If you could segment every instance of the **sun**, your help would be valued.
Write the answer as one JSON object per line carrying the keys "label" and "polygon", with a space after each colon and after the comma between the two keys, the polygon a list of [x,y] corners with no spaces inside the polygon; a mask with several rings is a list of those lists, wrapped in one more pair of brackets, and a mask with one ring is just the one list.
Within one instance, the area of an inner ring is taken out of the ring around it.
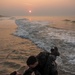
{"label": "sun", "polygon": [[29,10],[29,14],[30,13],[33,11]]}

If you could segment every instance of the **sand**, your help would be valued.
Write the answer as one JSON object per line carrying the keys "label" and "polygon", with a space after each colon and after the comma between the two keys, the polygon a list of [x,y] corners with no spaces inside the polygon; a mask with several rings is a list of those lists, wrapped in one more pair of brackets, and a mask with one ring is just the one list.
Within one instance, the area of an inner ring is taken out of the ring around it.
{"label": "sand", "polygon": [[[43,50],[37,47],[33,42],[28,39],[24,39],[13,35],[13,34],[15,31],[17,27],[17,26],[14,22],[14,21],[9,20],[5,21],[7,20],[3,21],[0,21],[0,75],[8,75],[12,72],[16,70],[20,70],[18,71],[22,73],[27,67],[26,63],[25,63],[27,59],[30,55],[37,55],[40,51],[44,51]],[[60,75],[70,75],[65,73],[64,72],[60,71],[59,74]]]}
{"label": "sand", "polygon": [[[1,21],[0,24],[0,73],[1,75],[4,74],[8,74],[12,72],[13,71],[17,70],[22,66],[26,66],[25,62],[28,57],[28,56],[33,55],[35,55],[39,53],[41,49],[37,47],[34,43],[31,43],[33,42],[27,39],[23,39],[19,37],[14,36],[12,33],[14,33],[17,27],[14,22],[7,20],[9,21]],[[3,23],[4,22],[6,23]],[[5,24],[7,25],[4,25]]]}

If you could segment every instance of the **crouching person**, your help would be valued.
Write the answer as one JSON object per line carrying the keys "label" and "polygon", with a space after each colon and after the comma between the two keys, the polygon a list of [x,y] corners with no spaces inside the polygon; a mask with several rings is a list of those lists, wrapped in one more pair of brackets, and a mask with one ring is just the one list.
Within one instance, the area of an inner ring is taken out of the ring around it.
{"label": "crouching person", "polygon": [[36,68],[37,64],[38,66],[38,61],[36,57],[35,56],[31,56],[27,59],[26,64],[27,64],[29,68],[25,71],[23,75],[41,75],[37,69]]}

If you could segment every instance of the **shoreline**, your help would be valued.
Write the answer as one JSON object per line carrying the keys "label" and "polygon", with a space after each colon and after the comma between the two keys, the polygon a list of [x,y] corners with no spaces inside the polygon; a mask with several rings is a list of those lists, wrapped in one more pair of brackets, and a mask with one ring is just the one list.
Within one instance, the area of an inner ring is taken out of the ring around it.
{"label": "shoreline", "polygon": [[6,20],[8,21],[2,20],[4,21],[0,21],[0,25],[1,23],[0,28],[0,36],[1,34],[0,39],[0,61],[1,59],[0,64],[0,69],[1,67],[0,72],[1,75],[8,74],[15,70],[17,70],[22,66],[26,66],[25,62],[29,55],[37,55],[41,50],[41,49],[37,47],[34,43],[31,43],[33,42],[27,39],[23,39],[19,37],[12,35],[13,31],[14,33],[17,27],[17,25],[13,22],[10,20]]}

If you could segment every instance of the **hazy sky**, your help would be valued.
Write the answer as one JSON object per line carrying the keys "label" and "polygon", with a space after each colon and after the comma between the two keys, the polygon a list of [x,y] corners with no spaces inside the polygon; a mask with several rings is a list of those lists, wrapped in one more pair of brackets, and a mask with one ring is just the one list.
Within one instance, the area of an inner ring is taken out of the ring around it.
{"label": "hazy sky", "polygon": [[[47,16],[48,16],[51,15],[49,16],[57,15],[55,16],[60,15],[67,15],[65,16],[70,15],[68,16],[73,15],[75,15],[75,0],[0,0],[0,14],[7,15],[37,15],[35,16],[39,15],[42,16],[40,15],[44,16],[42,15]],[[30,10],[33,12],[29,13],[29,11]]]}

